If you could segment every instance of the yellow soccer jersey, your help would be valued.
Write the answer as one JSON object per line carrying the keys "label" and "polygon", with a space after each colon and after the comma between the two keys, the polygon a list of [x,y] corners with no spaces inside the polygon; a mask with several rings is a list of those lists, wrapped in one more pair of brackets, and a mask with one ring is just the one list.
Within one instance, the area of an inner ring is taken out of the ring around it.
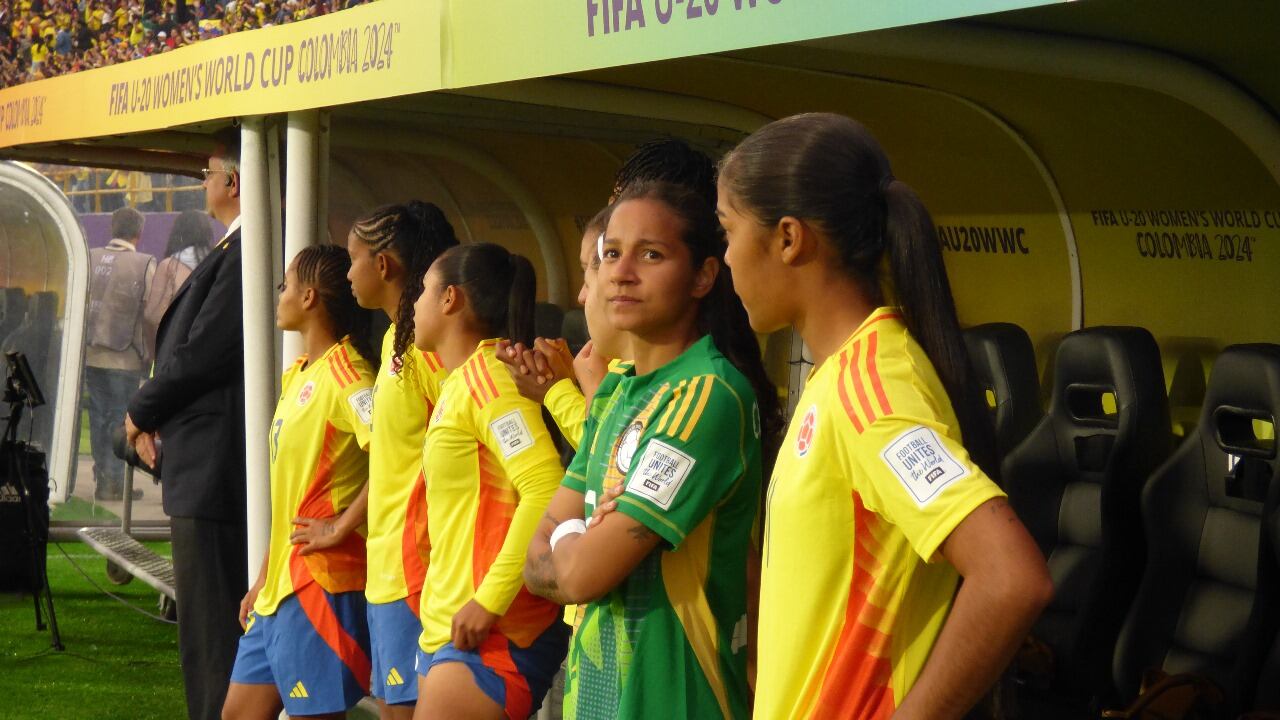
{"label": "yellow soccer jersey", "polygon": [[[368,503],[368,581],[365,595],[370,603],[386,603],[420,594],[425,575],[429,550],[427,528],[426,498],[422,468],[422,448],[428,422],[439,396],[441,384],[446,374],[435,353],[423,353],[411,345],[406,352],[407,362],[392,363],[394,323],[384,335],[381,355],[382,361],[374,388],[373,436],[369,460],[371,482]],[[414,598],[409,605],[416,611],[419,605]]]}
{"label": "yellow soccer jersey", "polygon": [[319,360],[309,363],[304,355],[283,375],[281,395],[270,430],[271,525],[267,578],[253,608],[258,615],[272,615],[281,601],[314,580],[330,593],[362,590],[365,585],[365,537],[357,530],[338,546],[303,557],[289,540],[294,517],[327,518],[337,516],[356,498],[368,477],[368,455],[373,400],[371,368],[346,338],[330,347]]}
{"label": "yellow soccer jersey", "polygon": [[954,528],[981,503],[1004,494],[971,460],[961,444],[959,426],[946,393],[929,360],[892,308],[875,310],[847,342],[810,375],[780,452],[768,491],[761,589],[758,678],[755,713],[758,718],[889,718],[918,678],[946,619],[960,577],[937,551]]}
{"label": "yellow soccer jersey", "polygon": [[431,564],[422,599],[421,617],[424,629],[419,645],[427,652],[434,652],[451,639],[452,617],[472,598],[491,612],[502,616],[493,629],[525,648],[555,621],[561,607],[530,593],[522,582],[527,544],[564,474],[556,449],[542,421],[540,405],[522,397],[494,351],[496,340],[486,340],[443,384],[439,404],[427,432],[423,454],[427,477]]}
{"label": "yellow soccer jersey", "polygon": [[585,396],[572,379],[565,378],[552,385],[547,392],[543,402],[566,440],[576,451],[581,440],[586,418],[587,408]]}

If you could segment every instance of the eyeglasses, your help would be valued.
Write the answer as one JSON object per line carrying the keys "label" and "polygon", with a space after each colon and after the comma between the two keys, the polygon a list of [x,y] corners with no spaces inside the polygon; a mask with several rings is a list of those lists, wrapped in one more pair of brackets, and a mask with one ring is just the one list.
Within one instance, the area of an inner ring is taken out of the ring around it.
{"label": "eyeglasses", "polygon": [[226,170],[205,168],[203,168],[200,170],[202,177],[206,180],[213,174],[219,173],[228,174]]}

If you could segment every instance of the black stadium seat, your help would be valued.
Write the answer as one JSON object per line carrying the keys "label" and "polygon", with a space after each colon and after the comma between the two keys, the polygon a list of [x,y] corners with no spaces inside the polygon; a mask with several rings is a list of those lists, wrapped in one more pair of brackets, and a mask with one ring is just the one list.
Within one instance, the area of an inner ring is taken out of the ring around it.
{"label": "black stadium seat", "polygon": [[550,303],[538,302],[535,306],[535,336],[546,338],[560,338],[564,314],[563,310],[558,306]]}
{"label": "black stadium seat", "polygon": [[0,344],[4,341],[12,331],[20,325],[25,315],[27,300],[25,292],[22,288],[4,288],[0,298]]}
{"label": "black stadium seat", "polygon": [[1057,693],[1082,700],[1112,697],[1110,670],[1114,645],[1140,578],[1144,558],[1143,537],[1139,517],[1139,494],[1148,476],[1171,453],[1172,437],[1159,350],[1149,331],[1130,327],[1096,327],[1067,334],[1056,353],[1052,394],[1046,416],[1005,459],[1002,469],[1010,501],[1045,554],[1055,586],[1055,598],[1033,628],[1032,637],[1051,648],[1055,667],[1051,683]]}
{"label": "black stadium seat", "polygon": [[1010,323],[989,323],[965,329],[964,336],[974,374],[989,394],[988,400],[992,413],[999,453],[1002,458],[1022,441],[1043,416],[1040,398],[1040,389],[1033,347],[1028,335],[1020,326]]}
{"label": "black stadium seat", "polygon": [[6,337],[0,347],[2,352],[17,351],[24,353],[49,404],[37,409],[23,420],[22,432],[26,434],[29,421],[33,423],[32,437],[44,448],[48,449],[51,436],[53,405],[59,373],[60,336],[56,328],[57,318],[58,296],[55,291],[35,292],[29,300],[23,322]]}
{"label": "black stadium seat", "polygon": [[1117,686],[1128,698],[1136,694],[1143,671],[1158,667],[1169,673],[1197,673],[1212,679],[1225,693],[1228,707],[1221,708],[1220,717],[1233,717],[1253,701],[1259,666],[1275,636],[1280,610],[1275,548],[1263,539],[1264,516],[1275,511],[1280,482],[1273,423],[1280,412],[1280,345],[1236,345],[1226,348],[1213,365],[1197,429],[1152,477],[1142,495],[1142,511],[1150,553],[1138,595],[1130,611],[1118,645],[1114,669]]}
{"label": "black stadium seat", "polygon": [[[1280,628],[1278,628],[1267,654],[1263,661],[1262,669],[1258,679],[1253,709],[1280,714]],[[1270,542],[1272,558],[1280,558],[1280,508],[1269,506],[1267,516],[1265,542]]]}
{"label": "black stadium seat", "polygon": [[585,314],[583,308],[574,308],[565,312],[562,321],[562,335],[566,340],[570,349],[575,355],[586,343],[590,339],[585,319]]}

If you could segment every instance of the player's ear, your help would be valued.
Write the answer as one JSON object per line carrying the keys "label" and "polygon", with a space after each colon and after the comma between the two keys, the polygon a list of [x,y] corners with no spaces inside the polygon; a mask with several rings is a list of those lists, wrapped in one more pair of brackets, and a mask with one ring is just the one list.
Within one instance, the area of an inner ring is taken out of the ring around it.
{"label": "player's ear", "polygon": [[441,312],[445,315],[454,315],[459,313],[467,306],[467,299],[465,294],[460,287],[453,285],[446,286],[441,296]]}
{"label": "player's ear", "polygon": [[308,287],[302,292],[301,301],[302,307],[306,310],[312,310],[319,302],[319,298],[318,294],[314,288]]}

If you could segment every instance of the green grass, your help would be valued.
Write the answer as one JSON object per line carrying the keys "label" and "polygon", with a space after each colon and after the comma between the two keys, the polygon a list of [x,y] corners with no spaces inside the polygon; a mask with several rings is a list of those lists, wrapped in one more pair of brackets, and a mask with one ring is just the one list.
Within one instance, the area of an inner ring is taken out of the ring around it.
{"label": "green grass", "polygon": [[[102,506],[94,504],[77,497],[70,497],[66,502],[54,505],[51,515],[51,520],[55,522],[80,522],[100,524],[119,524],[119,516]],[[62,557],[60,552],[57,557]]]}
{"label": "green grass", "polygon": [[81,455],[92,456],[92,451],[89,424],[89,417],[87,407],[87,397],[83,404],[84,409],[81,411],[78,453]]}
{"label": "green grass", "polygon": [[[175,627],[143,616],[102,595],[75,568],[57,547],[49,546],[48,571],[59,625],[66,651],[51,652],[49,632],[35,631],[31,597],[0,594],[0,695],[6,720],[46,718],[138,719],[186,717]],[[134,606],[154,613],[158,593],[137,579],[122,587],[111,585],[105,576],[105,561],[87,546],[79,543],[62,543],[62,547],[95,582],[121,596]],[[146,543],[158,553],[169,555],[169,543]]]}

